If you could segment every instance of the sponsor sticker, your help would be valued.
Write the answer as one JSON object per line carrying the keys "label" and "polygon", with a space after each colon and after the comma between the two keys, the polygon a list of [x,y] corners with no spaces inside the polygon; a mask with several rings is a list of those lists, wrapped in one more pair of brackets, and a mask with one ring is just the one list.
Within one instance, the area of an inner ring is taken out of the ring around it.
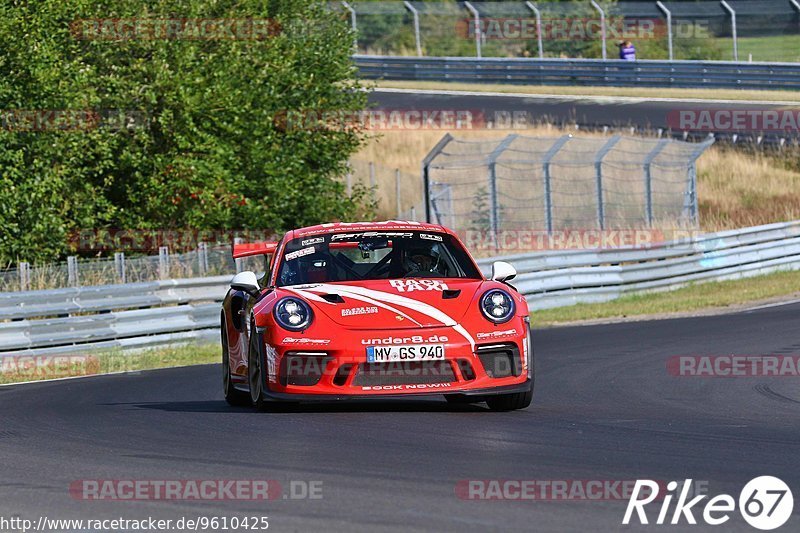
{"label": "sponsor sticker", "polygon": [[301,245],[304,246],[310,246],[316,244],[323,243],[325,239],[323,238],[325,237],[316,237],[314,238],[304,239],[301,241]]}
{"label": "sponsor sticker", "polygon": [[299,338],[294,337],[284,337],[282,344],[298,344],[321,345],[327,345],[331,343],[330,339]]}
{"label": "sponsor sticker", "polygon": [[341,310],[341,317],[352,316],[374,314],[378,313],[378,307],[372,306],[367,306],[363,307],[346,308]]}
{"label": "sponsor sticker", "polygon": [[361,386],[361,389],[366,391],[369,390],[375,391],[398,390],[407,390],[430,389],[448,388],[453,385],[450,383],[429,383],[425,384],[415,384],[393,385]]}
{"label": "sponsor sticker", "polygon": [[428,291],[441,291],[448,290],[448,287],[446,283],[438,280],[426,279],[405,279],[401,280],[390,280],[389,284],[399,292]]}
{"label": "sponsor sticker", "polygon": [[315,247],[311,246],[312,247],[305,248],[292,252],[286,254],[285,257],[286,260],[292,260],[315,253]]}
{"label": "sponsor sticker", "polygon": [[404,232],[361,232],[359,233],[344,233],[332,235],[331,241],[345,241],[360,240],[374,238],[388,238],[392,239],[399,238],[412,238],[414,233]]}
{"label": "sponsor sticker", "polygon": [[480,340],[481,339],[488,339],[508,336],[512,336],[517,334],[517,329],[510,329],[508,330],[497,331],[489,332],[480,332],[476,333],[476,338]]}
{"label": "sponsor sticker", "polygon": [[362,339],[361,342],[364,345],[395,345],[412,344],[435,343],[444,343],[448,342],[448,337],[443,335],[434,335],[436,334],[425,337],[421,335],[414,335],[407,337],[396,337],[378,338]]}
{"label": "sponsor sticker", "polygon": [[443,239],[440,235],[430,234],[421,233],[419,236],[421,239],[434,241],[441,242],[443,241]]}

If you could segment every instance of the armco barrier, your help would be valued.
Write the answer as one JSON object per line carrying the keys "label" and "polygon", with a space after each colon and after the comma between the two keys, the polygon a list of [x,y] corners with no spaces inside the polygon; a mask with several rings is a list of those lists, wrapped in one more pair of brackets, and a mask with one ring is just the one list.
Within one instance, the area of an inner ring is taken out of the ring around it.
{"label": "armco barrier", "polygon": [[354,60],[362,77],[368,79],[465,82],[541,85],[634,86],[691,88],[800,89],[800,63],[749,63],[722,61],[675,61],[641,60],[631,62],[620,60],[578,59],[499,58],[427,57],[377,56],[355,55]]}
{"label": "armco barrier", "polygon": [[[489,274],[493,260],[505,260],[515,265],[519,275],[512,283],[523,293],[534,310],[580,303],[604,302],[632,292],[670,290],[693,282],[733,279],[778,271],[800,269],[800,221],[707,234],[687,240],[660,244],[649,248],[626,248],[541,252],[481,259],[479,265],[485,274]],[[218,339],[219,304],[226,292],[229,276],[123,285],[8,293],[0,294],[0,356],[71,353],[100,348],[139,348],[198,339]]]}

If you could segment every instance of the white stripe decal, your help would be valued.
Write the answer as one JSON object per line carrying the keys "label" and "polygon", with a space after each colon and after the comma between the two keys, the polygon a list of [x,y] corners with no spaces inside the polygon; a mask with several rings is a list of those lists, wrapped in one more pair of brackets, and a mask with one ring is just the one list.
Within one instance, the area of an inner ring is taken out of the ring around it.
{"label": "white stripe decal", "polygon": [[[349,297],[365,303],[369,303],[395,313],[404,317],[421,327],[422,327],[422,324],[407,314],[391,306],[379,301],[366,296],[361,295],[339,290],[335,292],[341,292],[345,294]],[[304,289],[300,290],[303,296],[311,296],[315,297],[309,299],[316,299],[325,300],[310,291],[319,289],[314,289]],[[326,293],[329,291],[322,291]]]}
{"label": "white stripe decal", "polygon": [[466,338],[474,350],[475,341],[470,334],[459,324],[453,318],[436,308],[428,304],[402,296],[385,292],[353,286],[349,286],[321,284],[319,286],[309,290],[320,290],[328,292],[340,292],[354,297],[357,296],[369,297],[381,300],[408,308],[430,317],[453,329]]}

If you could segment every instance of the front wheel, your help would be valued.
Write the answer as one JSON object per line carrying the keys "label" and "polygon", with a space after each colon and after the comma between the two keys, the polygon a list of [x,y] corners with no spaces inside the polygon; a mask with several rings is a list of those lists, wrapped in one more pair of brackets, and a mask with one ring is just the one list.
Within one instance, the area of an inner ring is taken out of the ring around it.
{"label": "front wheel", "polygon": [[498,395],[487,398],[486,402],[490,409],[497,411],[508,411],[528,408],[527,407],[531,404],[533,393],[533,381],[532,381],[529,389],[525,391],[517,393],[505,394]]}
{"label": "front wheel", "polygon": [[248,352],[248,381],[251,401],[258,411],[265,411],[267,406],[263,393],[264,380],[263,365],[263,359],[258,340],[258,335],[255,324],[252,323],[250,329]]}
{"label": "front wheel", "polygon": [[229,354],[226,329],[225,323],[223,322],[221,330],[222,356],[223,387],[224,397],[227,403],[232,406],[249,406],[251,403],[249,395],[245,392],[236,389],[231,380]]}
{"label": "front wheel", "polygon": [[261,343],[254,323],[251,323],[250,338],[248,353],[248,380],[250,392],[249,399],[258,411],[263,412],[285,412],[290,411],[297,406],[297,402],[281,401],[268,400],[264,396],[265,376],[263,348],[263,343]]}

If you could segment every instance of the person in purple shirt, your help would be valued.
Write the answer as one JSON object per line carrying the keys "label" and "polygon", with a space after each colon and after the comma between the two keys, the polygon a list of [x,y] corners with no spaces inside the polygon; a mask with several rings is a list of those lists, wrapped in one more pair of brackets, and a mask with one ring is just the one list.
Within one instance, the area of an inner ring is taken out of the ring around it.
{"label": "person in purple shirt", "polygon": [[620,49],[620,59],[628,61],[636,61],[636,50],[634,46],[630,40],[626,42],[619,42],[618,45]]}

